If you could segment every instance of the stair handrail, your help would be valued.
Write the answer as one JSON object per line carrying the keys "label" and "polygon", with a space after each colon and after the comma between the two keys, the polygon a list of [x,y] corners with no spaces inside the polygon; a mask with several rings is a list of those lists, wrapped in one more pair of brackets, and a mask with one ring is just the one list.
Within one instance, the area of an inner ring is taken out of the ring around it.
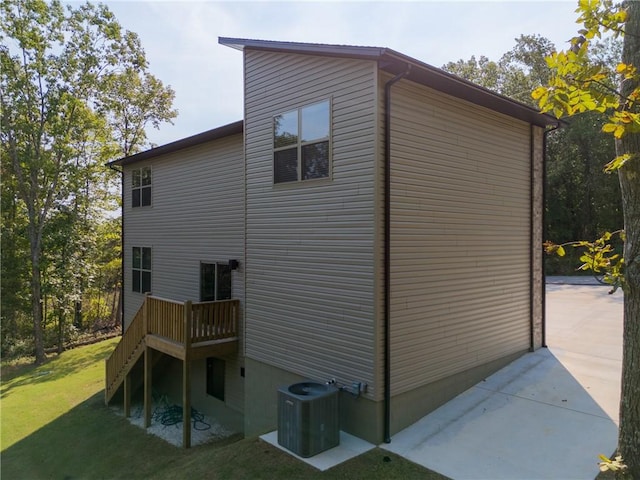
{"label": "stair handrail", "polygon": [[129,357],[142,342],[144,338],[144,311],[146,304],[147,296],[145,300],[129,325],[124,332],[120,340],[109,357],[107,358],[105,367],[106,371],[105,380],[106,384],[105,389],[105,394],[109,396],[112,385],[116,382],[123,369],[126,365]]}

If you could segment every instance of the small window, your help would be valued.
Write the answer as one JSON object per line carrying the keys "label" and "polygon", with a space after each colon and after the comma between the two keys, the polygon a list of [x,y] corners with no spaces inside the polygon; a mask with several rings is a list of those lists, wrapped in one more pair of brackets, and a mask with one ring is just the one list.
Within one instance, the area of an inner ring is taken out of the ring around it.
{"label": "small window", "polygon": [[200,301],[213,301],[231,299],[231,268],[228,264],[218,263],[200,263]]}
{"label": "small window", "polygon": [[209,357],[207,361],[206,393],[222,401],[225,401],[225,361],[219,358]]}
{"label": "small window", "polygon": [[132,256],[132,291],[142,293],[151,292],[151,247],[133,247]]}
{"label": "small window", "polygon": [[143,167],[143,168],[132,170],[132,207],[151,206],[151,167]]}
{"label": "small window", "polygon": [[330,111],[330,103],[328,100],[274,116],[274,157],[273,162],[274,174],[273,179],[275,183],[281,183],[326,178],[330,176],[330,132],[331,128]]}

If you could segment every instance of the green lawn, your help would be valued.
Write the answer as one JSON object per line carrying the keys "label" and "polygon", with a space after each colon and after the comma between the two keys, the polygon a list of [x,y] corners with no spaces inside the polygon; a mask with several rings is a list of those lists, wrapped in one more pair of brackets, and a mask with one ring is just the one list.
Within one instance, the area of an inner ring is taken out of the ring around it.
{"label": "green lawn", "polygon": [[68,351],[39,367],[25,366],[3,369],[0,391],[1,407],[1,477],[8,479],[89,479],[134,478],[174,479],[178,478],[239,479],[446,479],[441,476],[385,451],[376,449],[325,472],[320,472],[256,438],[234,438],[185,450],[171,445],[135,426],[105,407],[103,399],[104,360],[113,348],[118,339],[111,339],[92,345]]}

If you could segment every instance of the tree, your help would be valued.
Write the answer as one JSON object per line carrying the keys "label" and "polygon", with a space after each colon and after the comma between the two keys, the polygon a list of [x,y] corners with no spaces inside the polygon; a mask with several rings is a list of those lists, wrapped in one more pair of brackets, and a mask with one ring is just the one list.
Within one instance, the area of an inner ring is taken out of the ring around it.
{"label": "tree", "polygon": [[131,67],[122,72],[115,72],[105,76],[104,81],[105,88],[99,102],[98,111],[105,116],[108,122],[113,136],[119,148],[119,155],[128,156],[137,153],[144,144],[146,137],[146,127],[150,124],[155,128],[159,128],[161,121],[173,118],[176,114],[171,107],[174,95],[173,91],[164,87],[162,83],[152,75],[147,72],[141,74]]}
{"label": "tree", "polygon": [[[617,156],[606,166],[606,171],[617,172],[621,191],[624,225],[624,242],[623,261],[605,247],[611,235],[606,232],[598,249],[584,255],[591,255],[594,267],[606,271],[611,280],[620,283],[624,292],[623,357],[618,450],[627,464],[631,478],[640,478],[640,74],[640,2],[632,1],[617,5],[610,0],[580,0],[578,10],[578,22],[584,24],[569,50],[552,54],[547,61],[553,73],[548,84],[534,90],[533,95],[543,111],[552,112],[558,117],[575,115],[590,111],[606,112],[610,118],[601,129],[615,138]],[[623,35],[622,61],[615,67],[620,79],[619,86],[609,86],[606,81],[610,74],[601,62],[594,62],[591,54],[592,39],[601,38],[603,33],[611,33],[614,37]],[[547,250],[559,252],[560,246],[551,244]],[[588,242],[577,242],[581,245]]]}
{"label": "tree", "polygon": [[[43,246],[51,219],[63,212],[74,212],[68,218],[70,222],[80,222],[77,205],[91,201],[92,188],[87,187],[86,169],[120,155],[133,153],[147,142],[144,127],[171,120],[177,114],[171,108],[174,92],[148,73],[148,65],[137,35],[123,30],[106,6],[87,3],[75,9],[69,5],[65,10],[59,1],[27,0],[4,0],[0,5],[0,104],[2,108],[0,135],[3,154],[3,174],[5,185],[13,186],[17,212],[24,212],[24,222],[29,245],[30,297],[36,364],[45,361],[42,328],[43,317],[42,274]],[[109,190],[109,173],[105,171],[92,185],[101,185],[103,190]]]}
{"label": "tree", "polygon": [[544,59],[548,55],[555,51],[555,47],[551,41],[539,35],[522,35],[516,39],[515,46],[501,57],[499,64],[503,74],[501,93],[505,95],[527,104],[532,104],[530,92],[536,87],[546,82],[549,76],[549,70]]}
{"label": "tree", "polygon": [[[619,184],[616,177],[602,173],[602,165],[615,156],[614,139],[601,133],[602,126],[608,122],[606,115],[596,112],[589,112],[568,120],[568,124],[547,137],[547,161],[545,219],[545,238],[551,238],[557,243],[565,243],[577,238],[597,238],[605,232],[617,230],[623,223]],[[554,256],[546,259],[545,268],[548,274],[574,274],[581,255],[579,249],[569,249],[567,253],[568,259]]]}
{"label": "tree", "polygon": [[1,349],[3,353],[15,349],[18,337],[22,334],[20,327],[24,322],[24,312],[29,310],[28,295],[24,295],[28,290],[29,273],[26,267],[28,262],[28,245],[26,231],[26,213],[14,194],[15,190],[15,180],[7,167],[6,153],[3,149],[0,153],[2,158],[0,178],[2,178],[0,213],[1,217],[0,253],[1,257],[0,282],[2,289],[0,308],[2,331],[2,338]]}
{"label": "tree", "polygon": [[474,55],[468,60],[459,60],[455,62],[449,62],[441,67],[442,69],[491,90],[498,92],[502,92],[502,77],[504,72],[500,69],[500,65],[484,56],[480,56],[479,60]]}
{"label": "tree", "polygon": [[554,45],[547,39],[539,35],[522,35],[517,38],[515,46],[501,57],[499,61],[495,62],[482,55],[478,61],[473,55],[468,61],[460,60],[445,64],[442,68],[447,71],[496,92],[527,104],[533,105],[530,92],[536,87],[546,82],[549,76],[549,69],[544,61],[545,57],[555,50]]}

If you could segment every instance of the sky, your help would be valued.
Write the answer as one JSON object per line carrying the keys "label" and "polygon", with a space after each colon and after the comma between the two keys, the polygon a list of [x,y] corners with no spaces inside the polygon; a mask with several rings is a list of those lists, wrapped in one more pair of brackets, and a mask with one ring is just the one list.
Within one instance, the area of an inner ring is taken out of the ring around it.
{"label": "sky", "polygon": [[515,39],[522,34],[539,34],[549,39],[561,50],[580,27],[575,23],[577,0],[531,1],[504,0],[482,1],[465,0],[433,1],[324,1],[320,2],[228,1],[149,1],[101,0],[112,10],[123,27],[139,35],[149,61],[151,73],[176,91],[174,106],[180,112],[173,125],[163,124],[159,130],[149,128],[148,137],[153,144],[160,145],[243,119],[242,52],[218,44],[218,37],[232,37],[268,40],[388,47],[439,68],[448,62],[483,55],[495,61],[515,45]]}

